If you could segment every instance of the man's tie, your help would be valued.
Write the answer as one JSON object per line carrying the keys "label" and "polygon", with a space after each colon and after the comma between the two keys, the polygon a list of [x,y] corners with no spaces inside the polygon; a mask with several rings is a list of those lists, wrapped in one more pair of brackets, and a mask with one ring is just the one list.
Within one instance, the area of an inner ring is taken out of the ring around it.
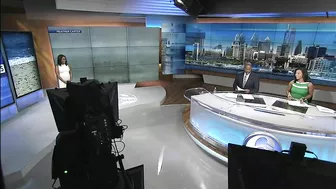
{"label": "man's tie", "polygon": [[247,78],[248,74],[244,74],[243,82],[243,86],[242,87],[244,88],[247,81]]}

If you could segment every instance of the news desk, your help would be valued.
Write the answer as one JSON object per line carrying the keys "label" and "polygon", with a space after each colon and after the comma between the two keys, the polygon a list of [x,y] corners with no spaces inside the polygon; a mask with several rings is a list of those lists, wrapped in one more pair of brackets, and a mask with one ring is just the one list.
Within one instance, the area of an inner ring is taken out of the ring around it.
{"label": "news desk", "polygon": [[[196,88],[185,91],[185,97],[191,102],[190,107],[190,114],[188,126],[195,132],[190,132],[190,129],[186,129],[187,132],[196,143],[211,154],[226,162],[227,160],[227,147],[228,143],[243,145],[248,137],[259,133],[264,134],[268,134],[275,137],[275,142],[278,142],[282,150],[288,150],[292,141],[307,144],[307,150],[314,152],[319,159],[336,162],[336,112],[323,112],[318,109],[316,105],[307,105],[307,107],[302,107],[290,106],[286,99],[260,94],[253,95],[255,100],[244,100],[240,94],[235,97],[231,97],[233,92],[221,92],[211,93],[202,88]],[[220,146],[221,152],[214,150],[215,146]],[[200,136],[195,138],[195,133]],[[209,143],[209,145],[204,144],[204,141]]]}

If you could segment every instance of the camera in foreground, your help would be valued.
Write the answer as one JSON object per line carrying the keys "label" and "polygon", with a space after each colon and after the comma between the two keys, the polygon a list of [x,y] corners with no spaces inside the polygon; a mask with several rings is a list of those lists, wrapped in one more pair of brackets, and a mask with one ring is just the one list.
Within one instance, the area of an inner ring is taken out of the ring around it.
{"label": "camera in foreground", "polygon": [[126,170],[124,168],[122,160],[124,157],[118,148],[117,143],[126,144],[121,141],[124,132],[127,128],[119,118],[118,95],[118,86],[117,82],[101,83],[96,80],[89,80],[82,78],[80,83],[67,82],[67,89],[53,89],[47,90],[47,92],[54,117],[59,133],[56,139],[52,160],[52,177],[55,181],[59,179],[61,189],[131,189],[144,188],[144,169],[143,165]]}

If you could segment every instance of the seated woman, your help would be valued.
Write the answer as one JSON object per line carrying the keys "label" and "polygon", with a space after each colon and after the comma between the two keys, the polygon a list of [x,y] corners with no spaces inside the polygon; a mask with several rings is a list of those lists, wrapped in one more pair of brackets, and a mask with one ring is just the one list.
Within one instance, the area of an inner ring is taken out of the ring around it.
{"label": "seated woman", "polygon": [[313,96],[314,88],[313,84],[309,81],[309,78],[307,70],[303,69],[296,69],[294,73],[294,80],[292,80],[289,84],[287,89],[287,93],[288,99],[303,100],[301,101],[309,102],[311,101]]}

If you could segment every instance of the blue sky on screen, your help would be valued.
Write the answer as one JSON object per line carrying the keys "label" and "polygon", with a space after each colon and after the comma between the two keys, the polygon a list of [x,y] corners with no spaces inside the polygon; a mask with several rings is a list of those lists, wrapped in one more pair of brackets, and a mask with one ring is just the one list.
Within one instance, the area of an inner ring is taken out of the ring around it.
{"label": "blue sky on screen", "polygon": [[[323,46],[328,48],[328,54],[336,54],[336,25],[332,23],[299,24],[252,24],[254,23],[246,24],[187,24],[186,32],[205,32],[205,37],[204,46],[207,48],[212,48],[220,44],[224,46],[231,46],[233,40],[236,34],[243,33],[248,44],[252,36],[255,32],[259,36],[259,40],[263,40],[268,36],[271,40],[274,48],[282,43],[284,38],[285,33],[288,28],[288,26],[294,30],[295,30],[295,44],[297,44],[299,40],[301,40],[304,48],[308,46],[314,45],[318,45]],[[192,50],[192,45],[188,45],[185,50]]]}

